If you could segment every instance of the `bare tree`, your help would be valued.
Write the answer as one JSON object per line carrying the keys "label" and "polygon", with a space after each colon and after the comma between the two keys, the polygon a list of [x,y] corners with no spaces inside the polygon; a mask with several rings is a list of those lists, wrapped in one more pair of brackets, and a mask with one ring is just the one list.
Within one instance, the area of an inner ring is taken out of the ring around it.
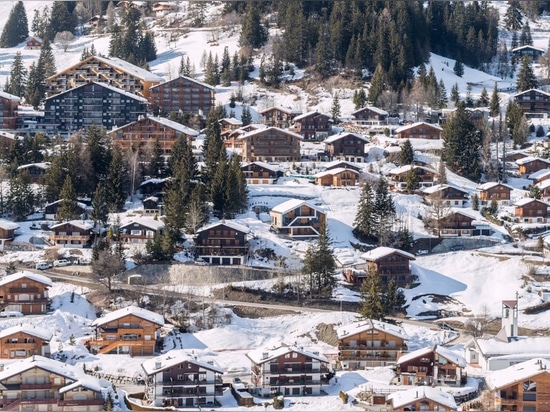
{"label": "bare tree", "polygon": [[91,265],[93,273],[100,284],[102,284],[108,288],[109,292],[112,292],[112,284],[115,277],[123,273],[125,269],[125,266],[122,258],[119,254],[108,249],[99,251],[97,259],[93,260]]}
{"label": "bare tree", "polygon": [[443,191],[440,190],[433,193],[431,197],[431,207],[429,211],[429,219],[432,227],[438,237],[440,237],[441,231],[443,227],[445,220],[450,213],[450,207],[447,202],[443,195]]}
{"label": "bare tree", "polygon": [[66,52],[70,44],[73,40],[74,39],[74,35],[69,31],[62,31],[64,32],[59,32],[55,35],[54,42],[62,47],[64,52]]}

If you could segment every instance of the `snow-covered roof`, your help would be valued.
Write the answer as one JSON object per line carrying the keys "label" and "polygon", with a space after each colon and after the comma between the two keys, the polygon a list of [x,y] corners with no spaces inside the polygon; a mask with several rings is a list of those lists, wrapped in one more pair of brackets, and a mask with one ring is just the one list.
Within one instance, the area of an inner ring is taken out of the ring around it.
{"label": "snow-covered roof", "polygon": [[326,170],[318,173],[313,176],[317,178],[323,177],[329,175],[333,175],[344,172],[351,172],[356,174],[359,175],[360,173],[354,169],[340,168],[336,168],[334,169]]}
{"label": "snow-covered roof", "polygon": [[215,364],[213,360],[200,358],[193,353],[186,349],[179,349],[177,350],[171,350],[164,354],[144,361],[141,365],[145,373],[149,376],[182,363],[186,362],[194,364],[198,366],[221,374],[223,370],[219,365]]}
{"label": "snow-covered roof", "polygon": [[121,229],[132,225],[135,223],[146,227],[156,231],[162,229],[165,225],[163,221],[158,219],[154,219],[153,217],[145,216],[139,216],[137,217],[133,217],[127,221],[123,221],[121,225]]}
{"label": "snow-covered roof", "polygon": [[417,165],[405,165],[403,166],[397,167],[390,170],[388,174],[395,175],[399,175],[407,172],[411,169],[421,169],[431,173],[436,174],[437,172],[433,169],[428,167]]}
{"label": "snow-covered roof", "polygon": [[[178,77],[183,78],[189,80],[203,87],[210,89],[215,89],[215,87],[205,83],[193,78],[186,76],[181,75]],[[156,85],[153,86],[149,89],[153,89],[170,82],[174,81],[176,79],[172,79],[167,81],[166,81]]]}
{"label": "snow-covered roof", "polygon": [[152,184],[159,185],[164,183],[170,180],[172,178],[168,177],[165,177],[167,178],[150,178],[144,181],[140,184],[140,187],[145,185],[148,184]]}
{"label": "snow-covered roof", "polygon": [[442,388],[434,388],[427,386],[418,386],[420,387],[413,388],[403,391],[394,392],[388,395],[388,400],[391,401],[394,409],[400,408],[412,403],[420,399],[428,399],[440,405],[456,410],[457,406],[453,395],[442,390]]}
{"label": "snow-covered roof", "polygon": [[537,183],[535,186],[542,190],[548,188],[546,187],[550,187],[550,179],[547,179]]}
{"label": "snow-covered roof", "polygon": [[503,341],[495,338],[485,339],[476,339],[475,341],[482,354],[486,357],[490,357],[506,355],[519,355],[527,353],[532,354],[544,355],[550,354],[550,337],[519,337],[509,341]]}
{"label": "snow-covered roof", "polygon": [[504,369],[493,371],[486,379],[487,384],[491,389],[496,390],[525,380],[540,374],[546,374],[550,373],[549,367],[550,365],[550,361],[543,358],[537,358],[516,364]]}
{"label": "snow-covered roof", "polygon": [[297,353],[310,358],[316,359],[321,362],[328,362],[328,360],[325,356],[321,355],[317,352],[312,352],[293,346],[281,346],[281,347],[270,349],[258,349],[247,353],[247,357],[256,364],[260,364],[271,361],[272,359],[276,359],[289,353]]}
{"label": "snow-covered roof", "polygon": [[148,119],[153,121],[189,136],[198,136],[199,132],[182,124],[168,119],[163,117],[147,116],[149,117],[144,117],[132,123],[123,125],[123,126],[114,129],[109,133],[113,133],[118,130],[126,128],[132,125]]}
{"label": "snow-covered roof", "polygon": [[292,114],[301,114],[302,112],[301,110],[297,109],[293,109],[287,108],[280,106],[273,106],[258,112],[263,115],[263,114],[268,112],[272,110],[277,110],[281,111],[285,113]]}
{"label": "snow-covered roof", "polygon": [[547,92],[539,89],[533,88],[528,90],[527,90],[517,93],[514,95],[513,96],[514,98],[521,95],[525,94],[529,94],[533,91],[539,94],[545,95],[546,96],[550,96],[550,93]]}
{"label": "snow-covered roof", "polygon": [[535,161],[538,160],[544,163],[550,164],[550,160],[542,158],[527,156],[528,157],[521,158],[516,160],[515,163],[519,165],[522,165],[530,163]]}
{"label": "snow-covered roof", "polygon": [[230,220],[224,220],[218,222],[212,223],[201,228],[197,230],[197,233],[201,232],[220,225],[224,225],[241,232],[245,233],[249,233],[250,229],[246,226],[240,224]]}
{"label": "snow-covered roof", "polygon": [[372,329],[385,332],[394,336],[403,339],[407,339],[408,337],[405,331],[399,326],[388,323],[370,319],[354,323],[339,327],[336,332],[339,339],[343,338],[347,336],[352,336],[363,332]]}
{"label": "snow-covered roof", "polygon": [[51,340],[53,334],[52,332],[33,325],[25,324],[19,325],[7,328],[0,331],[0,339],[10,336],[17,333],[24,333],[29,335],[34,336],[47,341]]}
{"label": "snow-covered roof", "polygon": [[460,191],[466,194],[469,192],[457,186],[450,184],[438,184],[422,189],[422,192],[428,194],[432,194],[445,189],[448,188],[452,188],[456,190]]}
{"label": "snow-covered roof", "polygon": [[93,222],[88,221],[76,220],[69,220],[71,221],[67,221],[56,224],[51,226],[52,230],[63,225],[68,224],[69,224],[84,230],[89,230],[93,229],[94,225]]}
{"label": "snow-covered roof", "polygon": [[349,166],[349,168],[361,169],[358,166],[350,162],[342,160],[335,160],[327,163],[322,163],[322,165],[326,168],[324,169],[328,169],[337,165],[343,165],[340,167],[345,167]]}
{"label": "snow-covered roof", "polygon": [[356,109],[353,113],[352,111],[352,116],[363,111],[367,109],[373,112],[383,115],[387,115],[389,114],[387,111],[377,107],[373,106],[368,106],[357,110]]}
{"label": "snow-covered roof", "polygon": [[524,45],[512,49],[512,52],[515,52],[520,51],[526,49],[540,51],[538,52],[544,53],[544,50],[539,48],[537,48],[531,45]]}
{"label": "snow-covered roof", "polygon": [[0,280],[0,286],[8,284],[20,279],[25,278],[38,282],[50,287],[52,286],[52,280],[47,277],[33,272],[27,271],[22,271],[6,276]]}
{"label": "snow-covered roof", "polygon": [[6,230],[15,230],[19,228],[19,226],[17,223],[3,219],[0,219],[0,228]]}
{"label": "snow-covered roof", "polygon": [[96,319],[92,324],[92,326],[100,326],[121,318],[128,315],[132,315],[143,319],[149,321],[158,325],[164,325],[164,317],[156,313],[136,306],[129,306],[109,313],[100,318]]}
{"label": "snow-covered roof", "polygon": [[230,117],[228,118],[224,118],[219,121],[221,122],[225,122],[229,124],[241,126],[239,125],[242,125],[242,121],[234,117]]}
{"label": "snow-covered roof", "polygon": [[17,167],[17,170],[21,170],[26,169],[32,167],[36,167],[41,169],[46,170],[51,166],[51,163],[49,162],[39,162],[35,163],[31,163],[22,165]]}
{"label": "snow-covered roof", "polygon": [[81,368],[62,362],[36,355],[24,359],[6,364],[3,371],[0,371],[0,381],[4,381],[9,378],[27,371],[36,368],[64,377],[71,381],[70,385],[83,386],[100,393],[102,388],[98,379],[85,373]]}
{"label": "snow-covered roof", "polygon": [[[134,100],[139,101],[143,103],[148,103],[147,99],[132,93],[119,88],[115,87],[103,82],[95,82],[93,81],[89,83],[96,84],[107,89],[111,91],[125,96]],[[82,84],[70,89],[65,90],[55,95],[50,96],[45,99],[50,100],[67,93],[73,90],[84,87],[88,84]]]}
{"label": "snow-covered roof", "polygon": [[318,208],[303,200],[297,199],[290,199],[272,208],[271,211],[283,214],[295,209],[305,204],[309,207],[319,211],[319,209]]}
{"label": "snow-covered roof", "polygon": [[313,115],[323,115],[329,117],[331,117],[330,116],[323,114],[316,110],[312,111],[310,111],[297,116],[294,119],[294,121],[298,121]]}
{"label": "snow-covered roof", "polygon": [[386,256],[396,253],[406,257],[412,260],[416,259],[414,255],[405,251],[385,246],[381,246],[371,250],[361,255],[361,258],[365,260],[374,262]]}
{"label": "snow-covered roof", "polygon": [[357,133],[345,132],[341,132],[343,133],[336,134],[328,137],[322,142],[325,143],[331,143],[341,139],[348,136],[353,136],[364,141],[366,143],[370,142],[369,141],[364,135]]}
{"label": "snow-covered roof", "polygon": [[296,138],[303,139],[301,135],[291,131],[272,126],[273,127],[261,128],[256,130],[252,130],[241,135],[236,138],[241,139],[245,139],[249,137],[253,136],[257,134],[264,133],[268,131],[273,129],[276,130],[283,132],[285,134],[296,137]]}
{"label": "snow-covered roof", "polygon": [[490,190],[490,189],[498,186],[502,186],[507,188],[511,190],[515,189],[514,188],[506,184],[498,182],[487,182],[478,186],[478,189],[482,191]]}
{"label": "snow-covered roof", "polygon": [[549,204],[545,202],[538,199],[526,197],[524,198],[522,198],[515,201],[514,206],[524,206],[530,203],[537,202],[543,204],[547,206],[550,206]]}
{"label": "snow-covered roof", "polygon": [[442,127],[436,124],[429,123],[423,122],[417,122],[407,125],[405,125],[395,129],[395,133],[399,133],[419,126],[424,125],[440,131],[444,130],[443,129]]}
{"label": "snow-covered roof", "polygon": [[399,358],[396,364],[401,364],[408,361],[433,352],[464,369],[467,365],[466,359],[461,355],[454,351],[453,351],[446,347],[439,345],[436,345],[427,347],[405,354]]}
{"label": "snow-covered roof", "polygon": [[4,137],[5,138],[13,140],[18,139],[18,140],[22,139],[22,137],[4,130],[0,130],[0,136]]}
{"label": "snow-covered roof", "polygon": [[3,98],[8,100],[19,101],[21,100],[20,97],[13,95],[4,91],[0,91],[0,98]]}
{"label": "snow-covered roof", "polygon": [[541,169],[531,174],[527,177],[528,179],[533,180],[539,179],[548,176],[550,176],[550,169]]}
{"label": "snow-covered roof", "polygon": [[245,167],[249,165],[253,165],[254,164],[271,171],[276,172],[283,170],[277,165],[272,165],[268,163],[259,161],[255,161],[253,162],[242,162],[241,164],[241,168]]}

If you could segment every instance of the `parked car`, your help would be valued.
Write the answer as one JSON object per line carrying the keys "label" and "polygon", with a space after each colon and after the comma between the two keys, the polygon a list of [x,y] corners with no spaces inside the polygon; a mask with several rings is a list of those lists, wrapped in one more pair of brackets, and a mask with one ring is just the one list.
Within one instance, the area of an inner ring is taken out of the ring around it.
{"label": "parked car", "polygon": [[56,267],[68,266],[72,264],[71,263],[69,260],[65,259],[58,259],[60,260],[56,260],[53,262],[53,266]]}
{"label": "parked car", "polygon": [[35,269],[38,270],[46,270],[51,268],[53,266],[49,263],[51,262],[44,261],[40,261],[42,262],[38,262],[35,266]]}

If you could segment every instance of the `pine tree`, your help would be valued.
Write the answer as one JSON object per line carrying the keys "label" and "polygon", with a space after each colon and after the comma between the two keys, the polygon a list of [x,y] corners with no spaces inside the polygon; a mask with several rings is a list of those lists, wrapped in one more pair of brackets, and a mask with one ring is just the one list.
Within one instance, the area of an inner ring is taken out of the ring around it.
{"label": "pine tree", "polygon": [[489,103],[489,98],[487,90],[484,86],[483,88],[478,101],[477,104],[478,107],[488,107]]}
{"label": "pine tree", "polygon": [[367,97],[364,89],[362,88],[358,90],[355,90],[353,97],[353,101],[355,110],[365,107],[365,106],[367,102]]}
{"label": "pine tree", "polygon": [[514,0],[509,2],[509,6],[505,13],[504,17],[504,21],[506,29],[512,31],[516,31],[522,28],[522,20],[523,18],[521,12],[521,7],[518,1]]}
{"label": "pine tree", "polygon": [[438,165],[437,176],[437,180],[438,184],[446,184],[447,182],[446,167],[444,162],[440,160],[439,164]]}
{"label": "pine tree", "polygon": [[211,183],[218,167],[219,163],[227,158],[225,147],[222,139],[221,138],[221,130],[218,120],[222,117],[214,111],[211,111],[208,116],[207,125],[205,132],[206,138],[203,146],[204,162],[204,166],[201,171],[201,177],[209,195],[211,194]]}
{"label": "pine tree", "polygon": [[94,223],[94,227],[102,227],[107,223],[108,219],[108,211],[106,199],[106,192],[105,187],[101,181],[97,186],[92,199],[92,211],[90,212],[90,216]]}
{"label": "pine tree", "polygon": [[374,237],[375,233],[374,216],[375,212],[374,207],[374,191],[369,181],[364,183],[360,196],[357,209],[357,213],[353,225],[353,233],[359,240],[364,241],[365,239]]}
{"label": "pine tree", "polygon": [[519,44],[521,48],[521,46],[532,45],[533,43],[530,28],[528,21],[522,26],[522,31],[520,35]]}
{"label": "pine tree", "polygon": [[127,192],[125,182],[126,171],[125,169],[121,151],[117,146],[111,149],[112,153],[106,181],[106,201],[109,211],[116,212],[122,210],[127,196]]}
{"label": "pine tree", "polygon": [[304,259],[304,264],[302,272],[308,280],[311,295],[330,296],[336,281],[334,276],[335,274],[336,264],[332,248],[331,247],[332,241],[325,223],[323,223],[320,228],[318,238],[316,242],[312,242],[309,246]]}
{"label": "pine tree", "polygon": [[454,73],[459,77],[462,77],[464,74],[464,65],[461,61],[457,60],[456,59],[453,69]]}
{"label": "pine tree", "polygon": [[333,122],[334,125],[337,125],[339,122],[339,118],[341,114],[341,110],[338,93],[334,93],[333,101],[331,109],[331,115]]}
{"label": "pine tree", "polygon": [[415,192],[420,186],[419,182],[419,178],[414,167],[411,167],[408,171],[406,175],[406,192],[410,194]]}
{"label": "pine tree", "polygon": [[460,101],[460,96],[457,83],[455,83],[452,88],[451,90],[450,99],[454,104],[456,106]]}
{"label": "pine tree", "polygon": [[67,8],[67,2],[63,1],[54,1],[52,7],[50,15],[49,24],[46,33],[46,37],[50,42],[54,41],[55,35],[62,32],[67,31],[73,34],[77,23]]}
{"label": "pine tree", "polygon": [[16,96],[23,97],[25,93],[26,84],[27,80],[27,72],[23,64],[21,52],[17,51],[15,56],[11,67],[9,81],[9,88],[8,92]]}
{"label": "pine tree", "polygon": [[8,18],[0,36],[0,47],[5,48],[9,48],[14,47],[25,40],[29,36],[27,15],[22,1],[18,1],[12,8]]}
{"label": "pine tree", "polygon": [[443,80],[441,79],[439,83],[439,103],[438,108],[447,108],[448,100],[447,92]]}
{"label": "pine tree", "polygon": [[383,91],[384,91],[385,77],[384,71],[381,65],[378,65],[374,73],[371,81],[371,85],[369,89],[368,97],[368,101],[373,105],[377,105],[378,98],[382,95]]}
{"label": "pine tree", "polygon": [[414,151],[411,143],[409,139],[406,139],[402,145],[401,147],[400,156],[400,166],[413,164],[414,160]]}
{"label": "pine tree", "polygon": [[376,235],[380,244],[385,245],[389,240],[391,234],[391,230],[396,216],[396,209],[392,198],[388,190],[388,185],[386,180],[382,177],[378,182],[375,191],[374,208],[375,212],[374,217],[374,222],[376,229]]}
{"label": "pine tree", "polygon": [[8,203],[8,207],[12,214],[15,221],[24,221],[28,215],[34,212],[34,204],[35,198],[28,173],[20,173],[11,178],[9,182]]}
{"label": "pine tree", "polygon": [[162,149],[160,143],[159,137],[157,135],[151,147],[149,161],[147,171],[147,175],[151,178],[160,178],[164,176],[164,161],[162,155]]}
{"label": "pine tree", "polygon": [[495,82],[493,90],[489,104],[489,108],[490,116],[493,117],[498,116],[500,112],[500,98],[498,92],[497,83]]}
{"label": "pine tree", "polygon": [[81,213],[78,204],[77,196],[75,192],[71,177],[70,175],[67,175],[64,182],[61,192],[61,198],[60,207],[57,214],[57,221],[66,221],[76,219],[78,219]]}
{"label": "pine tree", "polygon": [[362,283],[360,289],[360,296],[361,300],[358,312],[362,318],[374,320],[383,320],[385,313],[384,306],[381,295],[382,290],[380,285],[379,276],[375,269],[370,269]]}
{"label": "pine tree", "polygon": [[474,181],[478,181],[481,172],[480,159],[481,140],[480,135],[470,120],[466,111],[463,103],[459,103],[453,116],[447,120],[443,127],[442,136],[443,142],[442,159],[451,171]]}
{"label": "pine tree", "polygon": [[252,123],[252,118],[249,106],[245,105],[243,105],[242,108],[241,118],[242,126],[244,126],[248,125]]}
{"label": "pine tree", "polygon": [[30,104],[37,111],[43,97],[42,91],[43,89],[43,83],[44,77],[40,70],[39,66],[37,66],[34,61],[31,66],[25,92],[25,99],[26,103]]}
{"label": "pine tree", "polygon": [[536,79],[533,69],[531,65],[531,60],[528,55],[524,55],[522,59],[521,66],[517,76],[517,80],[516,87],[518,93],[528,90],[532,89],[536,89],[538,86],[538,82]]}
{"label": "pine tree", "polygon": [[246,13],[243,20],[239,44],[242,47],[248,47],[253,49],[257,49],[261,47],[266,43],[268,36],[267,31],[261,22],[260,7],[261,3],[257,2],[250,2],[246,4]]}

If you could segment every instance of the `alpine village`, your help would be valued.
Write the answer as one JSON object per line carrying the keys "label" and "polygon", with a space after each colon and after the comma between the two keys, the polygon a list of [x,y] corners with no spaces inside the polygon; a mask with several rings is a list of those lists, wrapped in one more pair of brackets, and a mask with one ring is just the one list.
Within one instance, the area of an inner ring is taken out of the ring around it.
{"label": "alpine village", "polygon": [[550,259],[550,2],[544,1],[288,0],[254,1],[24,1],[3,1],[0,26],[0,411],[162,411],[169,410],[264,411],[278,409],[297,411],[550,411]]}

